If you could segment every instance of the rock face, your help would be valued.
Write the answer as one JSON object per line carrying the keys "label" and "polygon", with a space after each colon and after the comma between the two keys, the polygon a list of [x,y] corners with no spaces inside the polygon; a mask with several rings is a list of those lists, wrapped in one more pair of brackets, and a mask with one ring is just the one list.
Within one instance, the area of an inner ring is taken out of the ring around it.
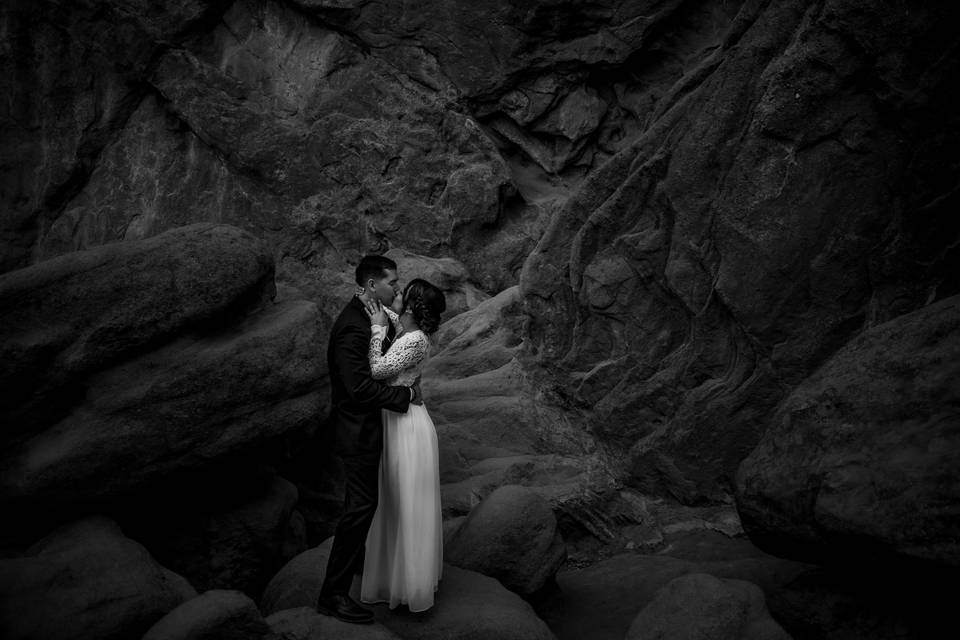
{"label": "rock face", "polygon": [[960,397],[960,296],[955,296],[869,329],[843,348],[812,376],[797,387],[778,409],[771,427],[761,443],[741,465],[737,480],[737,505],[746,531],[760,544],[781,555],[799,555],[820,562],[858,560],[871,565],[879,557],[927,562],[960,569],[959,526],[956,517],[956,501],[960,486],[960,414],[957,409]]}
{"label": "rock face", "polygon": [[740,580],[722,580],[706,574],[691,573],[672,580],[657,592],[652,601],[637,615],[625,636],[626,640],[663,640],[677,638],[710,638],[716,640],[789,640],[790,636],[771,618],[765,604],[763,592],[756,585]]}
{"label": "rock face", "polygon": [[92,517],[70,524],[42,539],[21,557],[0,559],[0,601],[0,626],[6,639],[79,639],[91,638],[116,639],[138,637],[160,618],[183,602],[196,596],[196,591],[181,577],[160,566],[142,546],[125,537],[116,524],[105,518]]}
{"label": "rock face", "polygon": [[[668,492],[689,502],[728,493],[738,464],[754,446],[779,398],[842,344],[867,327],[956,292],[956,224],[947,221],[956,207],[952,181],[929,164],[948,145],[940,128],[957,96],[942,94],[946,76],[924,76],[920,68],[957,69],[958,57],[945,49],[954,38],[935,25],[954,9],[939,7],[924,15],[865,6],[859,1],[834,0],[824,3],[746,3],[717,30],[714,46],[690,53],[691,68],[649,110],[649,126],[631,145],[593,173],[556,216],[526,264],[521,281],[530,320],[525,337],[531,358],[544,369],[544,378],[588,414],[595,433],[630,452],[622,462],[634,485],[646,491]],[[937,239],[928,232],[932,227],[946,232]],[[916,98],[937,93],[935,101]]]}
{"label": "rock face", "polygon": [[566,549],[549,502],[530,489],[514,485],[507,485],[496,489],[473,509],[445,547],[444,552],[445,560],[451,564],[496,578],[509,589],[522,595],[530,595],[541,589],[551,580],[567,556]]}

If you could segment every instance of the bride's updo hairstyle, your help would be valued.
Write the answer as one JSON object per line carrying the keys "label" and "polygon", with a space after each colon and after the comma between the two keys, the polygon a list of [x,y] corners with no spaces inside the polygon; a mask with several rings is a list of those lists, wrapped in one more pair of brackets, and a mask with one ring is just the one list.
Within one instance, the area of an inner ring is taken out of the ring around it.
{"label": "bride's updo hairstyle", "polygon": [[441,290],[425,280],[417,278],[408,283],[403,294],[403,312],[409,310],[412,314],[415,321],[421,330],[428,335],[435,333],[439,327],[441,320],[441,315],[446,309],[445,297]]}

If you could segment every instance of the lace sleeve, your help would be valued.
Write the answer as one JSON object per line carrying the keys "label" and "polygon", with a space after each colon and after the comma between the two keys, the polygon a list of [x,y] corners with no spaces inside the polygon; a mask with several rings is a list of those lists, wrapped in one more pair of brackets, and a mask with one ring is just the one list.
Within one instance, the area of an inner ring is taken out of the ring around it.
{"label": "lace sleeve", "polygon": [[371,372],[373,379],[384,379],[389,378],[418,363],[426,356],[429,346],[426,338],[422,332],[414,332],[402,335],[392,344],[386,354],[380,355],[383,337],[375,331],[371,336],[368,355],[370,363]]}
{"label": "lace sleeve", "polygon": [[390,321],[398,331],[402,331],[399,320],[399,315],[390,308],[388,307],[383,307],[383,309],[387,315]]}

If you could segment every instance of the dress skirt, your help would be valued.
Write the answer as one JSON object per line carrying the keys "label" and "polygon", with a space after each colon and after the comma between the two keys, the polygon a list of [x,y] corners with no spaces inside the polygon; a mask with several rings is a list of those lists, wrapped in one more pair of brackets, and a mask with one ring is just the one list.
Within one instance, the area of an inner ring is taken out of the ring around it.
{"label": "dress skirt", "polygon": [[384,444],[380,467],[379,502],[367,538],[360,599],[366,603],[387,603],[391,609],[401,604],[407,605],[411,611],[424,611],[433,605],[435,592],[442,573],[442,532],[437,437],[434,425],[425,407],[412,404],[406,414],[383,410]]}

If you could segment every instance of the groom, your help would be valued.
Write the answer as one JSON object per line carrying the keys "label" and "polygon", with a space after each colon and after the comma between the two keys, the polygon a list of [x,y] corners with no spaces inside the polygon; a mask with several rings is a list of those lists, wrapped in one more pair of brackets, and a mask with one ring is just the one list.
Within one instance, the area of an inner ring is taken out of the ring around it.
{"label": "groom", "polygon": [[[349,594],[354,574],[362,572],[366,537],[377,506],[379,469],[383,438],[382,432],[381,409],[405,413],[411,403],[422,404],[418,383],[412,387],[390,387],[372,378],[368,358],[371,329],[364,302],[377,300],[389,308],[399,290],[396,262],[381,256],[364,256],[356,269],[355,276],[359,291],[347,304],[332,327],[327,354],[331,383],[331,423],[335,431],[337,453],[342,459],[345,478],[344,510],[338,524],[317,606],[319,612],[353,624],[371,622],[374,614],[353,600]],[[385,352],[395,336],[395,330],[391,324],[383,348]]]}

